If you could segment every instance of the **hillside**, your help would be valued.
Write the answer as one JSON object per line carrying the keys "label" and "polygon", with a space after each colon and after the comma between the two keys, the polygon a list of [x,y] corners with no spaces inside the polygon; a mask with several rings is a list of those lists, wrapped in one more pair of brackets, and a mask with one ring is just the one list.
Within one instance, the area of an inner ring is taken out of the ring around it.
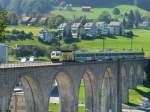
{"label": "hillside", "polygon": [[124,4],[135,5],[135,4],[144,9],[149,10],[150,10],[149,3],[150,5],[150,0],[66,0],[70,3],[72,3],[72,4],[77,6],[88,5],[95,7],[114,7],[115,6]]}
{"label": "hillside", "polygon": [[[5,8],[10,11],[16,12],[18,15],[21,14],[25,13],[26,14],[35,14],[50,13],[48,12],[54,8],[54,7],[59,5],[62,1],[66,1],[66,3],[70,3],[74,6],[77,7],[85,5],[89,5],[93,7],[109,7],[111,8],[117,6],[117,5],[128,4],[132,5],[136,3],[137,6],[146,10],[150,10],[149,3],[150,5],[150,0],[0,0],[0,2],[1,6]],[[134,2],[135,1],[137,2]]]}
{"label": "hillside", "polygon": [[[52,45],[48,45],[41,43],[39,40],[38,42],[39,31],[43,28],[41,27],[22,26],[10,26],[5,30],[12,31],[14,29],[18,30],[22,30],[26,32],[33,32],[34,37],[32,38],[34,39],[18,40],[13,40],[9,41],[9,47],[10,49],[14,48],[15,44],[29,45],[33,45],[41,47],[46,49],[50,49],[48,48]],[[150,56],[150,52],[149,48],[150,38],[149,39],[150,32],[149,30],[135,29],[133,31],[135,35],[133,39],[133,50],[139,51],[142,47],[144,49],[145,53],[145,55],[149,57]],[[105,41],[105,50],[113,49],[119,51],[125,49],[130,49],[131,47],[131,39],[121,36],[117,36],[116,39],[111,38],[107,38]],[[91,51],[100,50],[104,49],[103,48],[103,40],[101,39],[96,39],[94,40],[81,40],[80,42],[76,42],[73,44],[76,44],[79,49]],[[62,40],[61,42],[61,47],[64,48],[68,46],[69,46],[69,44],[65,44]],[[11,55],[10,57],[10,60],[14,60]]]}
{"label": "hillside", "polygon": [[115,17],[114,16],[112,13],[113,8],[114,10],[113,6],[112,8],[93,8],[91,12],[83,12],[80,7],[73,7],[73,11],[61,10],[56,9],[51,12],[56,15],[61,15],[69,19],[71,19],[75,17],[87,16],[89,19],[97,19],[102,12],[104,11],[108,11],[114,18],[118,18],[122,19],[125,12],[130,12],[128,11],[132,10],[134,11],[138,9],[142,15],[149,15],[150,17],[150,12],[132,5],[120,5],[115,7],[118,7],[120,9],[121,13],[119,16]]}

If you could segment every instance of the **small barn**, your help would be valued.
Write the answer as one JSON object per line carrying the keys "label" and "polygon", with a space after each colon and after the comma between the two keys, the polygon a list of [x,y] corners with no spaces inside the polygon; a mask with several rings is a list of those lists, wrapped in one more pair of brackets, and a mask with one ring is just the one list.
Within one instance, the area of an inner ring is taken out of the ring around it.
{"label": "small barn", "polygon": [[82,6],[82,11],[86,12],[90,12],[92,8],[91,6]]}

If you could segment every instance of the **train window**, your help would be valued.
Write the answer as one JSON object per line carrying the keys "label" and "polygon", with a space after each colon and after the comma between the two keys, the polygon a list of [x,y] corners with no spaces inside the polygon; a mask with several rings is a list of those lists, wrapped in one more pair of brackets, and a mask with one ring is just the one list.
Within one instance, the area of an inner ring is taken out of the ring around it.
{"label": "train window", "polygon": [[61,56],[63,54],[59,51],[57,51],[56,54],[56,56]]}
{"label": "train window", "polygon": [[55,56],[56,54],[57,53],[53,52],[52,51],[51,56]]}

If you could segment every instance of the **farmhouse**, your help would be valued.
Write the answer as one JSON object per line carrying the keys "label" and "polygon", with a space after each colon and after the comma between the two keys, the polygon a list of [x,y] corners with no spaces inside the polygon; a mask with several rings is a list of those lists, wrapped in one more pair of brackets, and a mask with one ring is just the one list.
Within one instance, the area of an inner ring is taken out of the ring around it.
{"label": "farmhouse", "polygon": [[27,16],[23,16],[25,17],[22,17],[20,24],[24,25],[28,25],[29,21],[33,18]]}
{"label": "farmhouse", "polygon": [[91,6],[82,6],[82,11],[86,12],[90,12],[92,8]]}
{"label": "farmhouse", "polygon": [[109,28],[107,23],[105,22],[98,22],[96,23],[97,29],[97,34],[100,35],[108,35],[109,33]]}
{"label": "farmhouse", "polygon": [[138,28],[146,29],[150,29],[150,21],[146,20],[148,21],[144,20],[146,21],[142,21],[144,22],[138,24]]}
{"label": "farmhouse", "polygon": [[97,27],[96,26],[96,22],[89,22],[85,24],[84,27],[85,32],[86,36],[87,37],[96,38]]}
{"label": "farmhouse", "polygon": [[111,23],[110,21],[109,28],[109,33],[113,35],[123,35],[124,33],[124,28],[122,23],[118,21],[112,21]]}
{"label": "farmhouse", "polygon": [[79,38],[80,28],[81,23],[75,23],[71,26],[72,36],[74,38]]}
{"label": "farmhouse", "polygon": [[60,33],[61,36],[63,36],[63,34],[64,30],[67,25],[67,23],[64,23],[60,24],[57,28]]}
{"label": "farmhouse", "polygon": [[3,63],[7,63],[8,61],[8,45],[6,43],[2,43],[1,45],[0,43],[0,64],[2,62]]}
{"label": "farmhouse", "polygon": [[39,38],[41,39],[39,40],[42,40],[44,42],[51,42],[54,37],[54,33],[51,32],[47,30],[41,30]]}

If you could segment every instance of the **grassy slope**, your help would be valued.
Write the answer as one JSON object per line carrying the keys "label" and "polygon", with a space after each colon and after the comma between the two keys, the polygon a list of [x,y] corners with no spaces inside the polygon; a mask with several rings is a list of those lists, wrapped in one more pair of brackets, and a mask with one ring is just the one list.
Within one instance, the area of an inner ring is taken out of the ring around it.
{"label": "grassy slope", "polygon": [[[144,48],[145,52],[146,52],[146,56],[150,56],[150,51],[149,46],[150,48],[149,42],[150,44],[150,37],[149,39],[150,34],[150,30],[144,30],[138,29],[134,29],[133,31],[135,35],[133,41],[133,49],[137,51],[140,50],[142,49],[140,48]],[[120,50],[118,51],[125,49],[130,49],[131,47],[131,39],[125,37],[119,36],[118,35],[117,39],[115,39],[109,38],[105,39],[105,50],[111,49]],[[78,45],[80,49],[87,50],[102,50],[103,46],[103,40],[101,39],[96,39],[92,41],[90,40],[81,40],[81,42],[78,42],[77,45]]]}
{"label": "grassy slope", "polygon": [[[62,11],[55,9],[57,10],[52,11],[53,14],[58,15],[62,15],[67,18],[70,19],[75,17],[86,16],[91,19],[96,19],[98,18],[100,14],[102,14],[103,11],[107,11],[111,13],[110,14],[114,17],[115,17],[112,13],[113,8],[93,8],[91,12],[82,12],[82,11],[80,7],[73,7],[73,11],[69,11],[63,10]],[[138,8],[134,6],[128,5],[118,5],[120,6],[116,6],[120,9],[122,15],[123,14],[126,12],[129,12],[131,10],[136,10],[138,9],[141,13],[142,14],[146,15],[150,15],[150,13],[144,10],[145,9]],[[116,16],[116,18],[121,18],[124,16]]]}
{"label": "grassy slope", "polygon": [[[19,26],[10,26],[6,29],[8,30],[11,31],[9,30],[15,29],[20,30],[24,30],[26,32],[33,32],[34,36],[34,39],[32,40],[26,39],[28,40],[19,40],[15,41],[13,40],[9,42],[9,48],[14,47],[15,44],[30,44],[40,46],[45,48],[48,49],[50,45],[46,45],[39,42],[37,38],[38,34],[39,36],[38,32],[43,28],[41,27],[37,27]],[[146,56],[150,56],[150,51],[149,46],[150,40],[149,35],[150,37],[150,30],[134,29],[133,31],[135,35],[134,39],[133,40],[133,49],[136,50],[141,50],[141,48],[145,48],[144,49],[146,53]],[[107,38],[105,41],[105,48],[106,50],[111,49],[119,50],[126,49],[130,49],[131,47],[131,39],[126,38],[121,36],[118,36],[117,39]],[[102,50],[103,44],[103,40],[101,39],[97,39],[93,40],[81,40],[81,41],[76,43],[80,49],[87,50]],[[63,42],[60,43],[62,43],[61,47],[68,45],[63,43]]]}

